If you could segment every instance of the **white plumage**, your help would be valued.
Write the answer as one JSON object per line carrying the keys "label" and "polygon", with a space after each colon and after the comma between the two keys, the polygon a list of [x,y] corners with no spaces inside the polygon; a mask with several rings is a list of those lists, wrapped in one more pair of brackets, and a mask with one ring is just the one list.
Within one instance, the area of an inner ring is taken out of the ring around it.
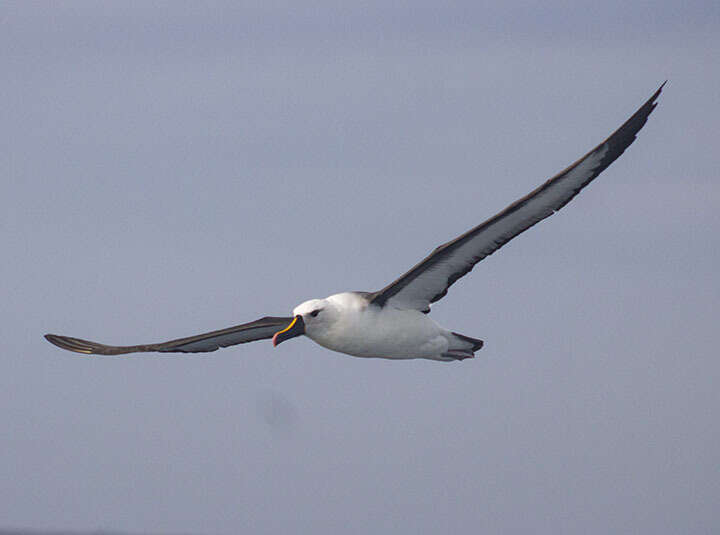
{"label": "white plumage", "polygon": [[[472,356],[471,344],[464,342],[451,332],[441,327],[426,314],[412,309],[402,309],[391,306],[381,307],[369,305],[363,294],[347,292],[330,296],[325,299],[308,301],[293,309],[293,316],[302,315],[305,325],[305,335],[320,345],[332,350],[358,357],[375,357],[397,359],[425,358],[436,360],[454,360],[458,357],[444,356],[450,351],[465,351],[467,357]],[[309,316],[313,310],[320,310],[316,317]]]}

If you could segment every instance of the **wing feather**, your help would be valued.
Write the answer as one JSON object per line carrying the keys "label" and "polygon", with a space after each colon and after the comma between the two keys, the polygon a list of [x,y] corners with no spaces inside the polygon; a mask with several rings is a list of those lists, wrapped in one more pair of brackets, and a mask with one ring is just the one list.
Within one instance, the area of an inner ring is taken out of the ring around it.
{"label": "wing feather", "polygon": [[53,344],[61,348],[78,353],[106,355],[116,355],[139,352],[159,352],[163,353],[178,352],[186,353],[203,352],[211,352],[223,347],[271,338],[276,332],[285,328],[292,322],[293,317],[265,317],[258,320],[224,329],[160,343],[130,346],[113,346],[71,337],[52,334],[46,334],[45,338]]}
{"label": "wing feather", "polygon": [[452,284],[473,269],[474,265],[494,252],[516,236],[561,209],[625,151],[632,142],[654,108],[665,82],[658,89],[626,122],[604,141],[570,166],[553,177],[524,197],[518,200],[491,218],[451,241],[439,246],[428,256],[392,283],[372,295],[371,302],[380,306],[390,305],[399,308],[407,308],[428,311],[430,304],[444,297]]}

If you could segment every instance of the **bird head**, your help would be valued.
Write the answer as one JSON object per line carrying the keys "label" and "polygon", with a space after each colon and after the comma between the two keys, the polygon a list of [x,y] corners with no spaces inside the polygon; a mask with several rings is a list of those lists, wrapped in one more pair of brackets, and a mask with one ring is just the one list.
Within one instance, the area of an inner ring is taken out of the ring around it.
{"label": "bird head", "polygon": [[294,320],[287,327],[273,335],[273,345],[276,346],[285,341],[294,337],[324,330],[331,319],[331,308],[326,299],[311,299],[297,306],[293,311]]}

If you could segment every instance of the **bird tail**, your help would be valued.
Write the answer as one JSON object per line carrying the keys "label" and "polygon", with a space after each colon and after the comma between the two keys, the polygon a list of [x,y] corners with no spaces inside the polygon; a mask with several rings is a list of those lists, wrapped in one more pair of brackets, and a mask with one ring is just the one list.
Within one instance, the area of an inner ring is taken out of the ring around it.
{"label": "bird tail", "polygon": [[458,347],[452,347],[449,349],[462,349],[469,350],[474,352],[482,348],[484,344],[483,340],[478,339],[467,336],[454,332],[452,332],[458,343]]}

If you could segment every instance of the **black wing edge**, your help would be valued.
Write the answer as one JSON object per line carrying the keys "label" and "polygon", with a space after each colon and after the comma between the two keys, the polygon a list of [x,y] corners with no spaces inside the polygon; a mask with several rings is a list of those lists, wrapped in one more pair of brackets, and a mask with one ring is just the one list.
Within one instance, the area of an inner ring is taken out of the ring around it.
{"label": "black wing edge", "polygon": [[[267,328],[273,328],[280,330],[292,322],[293,317],[275,317],[267,316],[255,321],[219,330],[160,343],[130,346],[113,346],[67,336],[51,334],[44,334],[45,339],[60,348],[77,353],[103,355],[117,355],[140,352],[177,352],[188,353],[211,352],[223,347],[250,342],[258,340],[272,338],[273,332]],[[208,347],[200,349],[182,349],[185,346],[208,340]],[[219,341],[215,343],[210,342],[212,338],[220,338],[237,333],[238,338],[233,341]],[[247,336],[244,340],[240,335],[245,332]]]}
{"label": "black wing edge", "polygon": [[[464,269],[450,275],[444,289],[429,300],[431,304],[444,297],[452,284],[473,269],[475,264],[504,245],[513,238],[566,205],[588,184],[593,180],[624,152],[635,140],[637,134],[646,123],[649,116],[657,105],[656,101],[667,82],[666,79],[651,97],[624,123],[604,141],[575,162],[528,194],[510,205],[494,216],[454,239],[437,247],[433,252],[407,272],[384,288],[373,293],[370,302],[381,307],[391,298],[427,268],[455,248],[485,229],[492,224],[522,207],[534,197],[562,178],[589,156],[606,144],[608,149],[600,164],[588,179],[575,189],[570,197],[553,209],[552,213],[535,221],[512,236],[496,242],[497,247],[490,253],[481,257]],[[429,312],[429,307],[422,312]]]}

